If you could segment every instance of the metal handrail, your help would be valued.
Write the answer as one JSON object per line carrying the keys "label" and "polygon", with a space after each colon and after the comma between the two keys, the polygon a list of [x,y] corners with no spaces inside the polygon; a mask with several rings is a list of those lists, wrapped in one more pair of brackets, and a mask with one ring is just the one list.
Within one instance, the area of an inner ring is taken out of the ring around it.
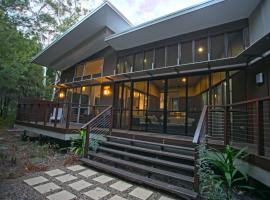
{"label": "metal handrail", "polygon": [[200,140],[205,133],[202,131],[204,131],[205,123],[207,115],[208,106],[206,104],[203,108],[198,124],[194,135],[193,142],[193,143],[198,144],[200,143]]}

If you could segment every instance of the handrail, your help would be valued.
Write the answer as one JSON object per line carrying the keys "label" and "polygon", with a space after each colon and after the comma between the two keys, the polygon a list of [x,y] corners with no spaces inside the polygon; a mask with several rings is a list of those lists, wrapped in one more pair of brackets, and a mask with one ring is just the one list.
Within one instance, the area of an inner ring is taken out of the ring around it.
{"label": "handrail", "polygon": [[111,109],[112,109],[112,106],[110,106],[104,110],[96,116],[93,118],[88,122],[81,127],[81,130],[87,128],[88,124],[89,125],[94,121],[101,115]]}
{"label": "handrail", "polygon": [[207,116],[206,117],[207,113],[208,107],[207,105],[204,105],[199,121],[194,135],[193,142],[193,143],[198,144],[200,143],[200,138],[202,137],[203,131],[202,133],[204,123]]}

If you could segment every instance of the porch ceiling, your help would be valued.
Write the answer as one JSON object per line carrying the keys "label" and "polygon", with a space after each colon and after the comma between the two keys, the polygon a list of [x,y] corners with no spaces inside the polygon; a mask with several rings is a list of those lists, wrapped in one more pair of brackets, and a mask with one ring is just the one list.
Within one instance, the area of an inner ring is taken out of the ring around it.
{"label": "porch ceiling", "polygon": [[57,39],[50,45],[33,58],[32,62],[37,64],[58,70],[62,70],[90,56],[104,48],[108,46],[108,45],[104,40],[106,36],[113,33],[117,33],[125,30],[131,26],[131,24],[113,5],[106,1],[106,2],[90,13],[83,19],[65,32],[62,36]]}
{"label": "porch ceiling", "polygon": [[194,6],[186,9],[181,10],[163,17],[147,22],[131,28],[123,32],[108,36],[106,40],[113,48],[117,50],[121,50],[130,48],[161,40],[172,37],[193,32],[215,26],[239,20],[248,18],[252,12],[254,10],[261,0],[211,0]]}

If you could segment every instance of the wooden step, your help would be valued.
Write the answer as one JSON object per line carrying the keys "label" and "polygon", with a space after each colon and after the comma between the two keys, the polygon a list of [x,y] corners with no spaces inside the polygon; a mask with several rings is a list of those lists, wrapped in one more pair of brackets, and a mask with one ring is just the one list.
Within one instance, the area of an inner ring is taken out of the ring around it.
{"label": "wooden step", "polygon": [[165,144],[153,142],[151,142],[140,140],[126,138],[120,137],[111,136],[107,136],[108,140],[112,139],[119,140],[120,140],[131,143],[131,144],[138,143],[143,144],[156,146],[160,146],[161,148],[161,150],[165,148],[170,148],[182,151],[184,150],[185,151],[189,151],[193,153],[194,153],[195,149],[191,147],[178,146]]}
{"label": "wooden step", "polygon": [[162,182],[163,181],[154,180],[150,178],[139,175],[120,169],[101,163],[91,160],[84,158],[80,160],[85,164],[91,167],[93,167],[99,170],[105,171],[105,172],[113,174],[123,178],[134,182],[139,183],[145,184],[155,188],[163,190],[174,194],[184,199],[196,199],[197,197],[197,193],[191,190],[176,186]]}
{"label": "wooden step", "polygon": [[177,173],[170,172],[168,171],[155,168],[140,164],[124,160],[116,158],[106,155],[99,153],[89,153],[89,156],[92,158],[98,158],[103,160],[112,162],[118,165],[120,165],[128,167],[142,171],[146,171],[147,173],[160,175],[174,179],[182,181],[191,186],[193,186],[194,180],[194,178],[193,177],[184,175]]}
{"label": "wooden step", "polygon": [[111,146],[118,147],[126,149],[133,150],[141,152],[148,153],[155,155],[164,156],[172,158],[180,159],[184,160],[193,161],[194,163],[194,156],[190,156],[186,155],[173,153],[169,152],[162,151],[160,150],[156,150],[145,148],[133,146],[123,144],[114,142],[103,142],[102,144],[108,145]]}
{"label": "wooden step", "polygon": [[177,169],[188,171],[193,173],[194,171],[194,166],[183,164],[173,162],[160,159],[144,156],[131,153],[121,151],[113,149],[100,146],[98,149],[98,151],[100,151],[115,154],[121,156],[125,156],[127,157],[136,159],[141,160],[147,162],[153,163],[161,166],[165,166]]}

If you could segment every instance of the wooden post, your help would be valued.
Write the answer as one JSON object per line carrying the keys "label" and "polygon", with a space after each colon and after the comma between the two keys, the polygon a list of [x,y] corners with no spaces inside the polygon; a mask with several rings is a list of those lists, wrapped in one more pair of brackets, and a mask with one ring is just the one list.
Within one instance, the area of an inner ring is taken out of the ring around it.
{"label": "wooden post", "polygon": [[72,104],[68,103],[68,107],[66,121],[66,129],[69,129],[70,121],[70,115],[71,105]]}
{"label": "wooden post", "polygon": [[262,156],[264,155],[264,141],[263,124],[263,102],[259,100],[257,100],[256,103],[256,114],[257,134],[257,155]]}
{"label": "wooden post", "polygon": [[228,144],[229,144],[229,139],[228,124],[229,126],[228,119],[228,108],[229,107],[225,106],[224,111],[224,146]]}
{"label": "wooden post", "polygon": [[197,173],[198,171],[197,167],[197,163],[196,163],[198,159],[198,149],[195,148],[195,156],[194,163],[195,161],[194,166],[194,191],[198,193],[199,193],[199,177]]}
{"label": "wooden post", "polygon": [[86,136],[84,150],[84,158],[87,158],[88,156],[89,145],[90,141],[88,140],[90,140],[89,135],[90,137],[90,125],[87,125],[86,130]]}
{"label": "wooden post", "polygon": [[109,133],[111,136],[113,124],[113,107],[111,107],[110,110],[110,115],[111,113],[110,120],[110,124],[109,127],[110,125],[109,129]]}
{"label": "wooden post", "polygon": [[48,114],[48,110],[49,104],[45,104],[44,118],[43,121],[44,119],[44,126],[46,126],[47,122]]}
{"label": "wooden post", "polygon": [[[57,103],[56,106],[56,112],[54,118],[54,127],[58,126],[57,125],[57,121],[58,113],[59,103]],[[54,114],[54,113],[53,112],[53,114]]]}

